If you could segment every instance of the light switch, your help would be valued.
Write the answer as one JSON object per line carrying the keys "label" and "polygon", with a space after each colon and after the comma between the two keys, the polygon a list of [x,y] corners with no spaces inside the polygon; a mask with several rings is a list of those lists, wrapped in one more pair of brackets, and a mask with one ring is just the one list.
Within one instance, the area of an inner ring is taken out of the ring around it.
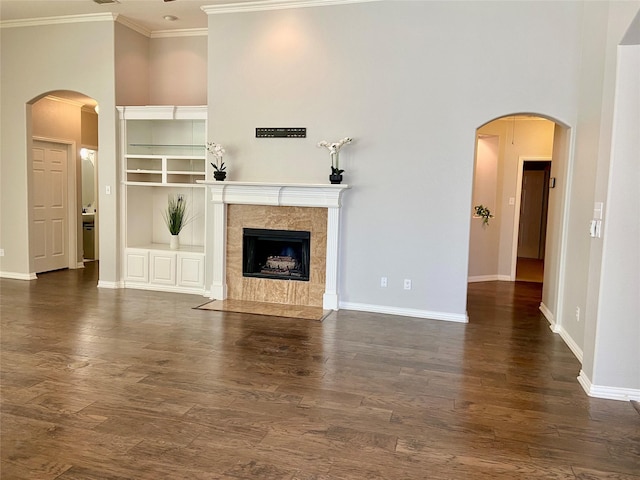
{"label": "light switch", "polygon": [[509,197],[508,204],[511,205],[515,205],[515,197]]}
{"label": "light switch", "polygon": [[593,218],[597,220],[602,220],[603,216],[603,202],[595,202],[594,205],[594,211]]}
{"label": "light switch", "polygon": [[600,238],[601,236],[601,228],[602,222],[603,221],[594,219],[595,220],[591,220],[590,225],[590,236],[593,238]]}

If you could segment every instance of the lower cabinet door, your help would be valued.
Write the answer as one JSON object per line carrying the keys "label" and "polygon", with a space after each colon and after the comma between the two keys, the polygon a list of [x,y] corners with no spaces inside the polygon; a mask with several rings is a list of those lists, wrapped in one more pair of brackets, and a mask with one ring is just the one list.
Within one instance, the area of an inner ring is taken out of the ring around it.
{"label": "lower cabinet door", "polygon": [[150,254],[150,283],[162,285],[176,285],[176,254],[167,252],[156,252],[152,251]]}
{"label": "lower cabinet door", "polygon": [[204,254],[184,253],[178,253],[177,258],[177,284],[179,287],[196,288],[204,288]]}
{"label": "lower cabinet door", "polygon": [[149,279],[148,257],[149,257],[147,250],[136,250],[128,249],[126,252],[126,273],[125,275],[126,281],[131,282],[148,283]]}

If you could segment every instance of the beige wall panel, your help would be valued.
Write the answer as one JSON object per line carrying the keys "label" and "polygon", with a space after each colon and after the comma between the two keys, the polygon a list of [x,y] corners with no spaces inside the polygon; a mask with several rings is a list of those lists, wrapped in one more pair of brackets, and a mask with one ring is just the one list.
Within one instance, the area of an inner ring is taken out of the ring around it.
{"label": "beige wall panel", "polygon": [[[325,289],[326,267],[326,240],[327,210],[322,208],[258,206],[250,205],[229,205],[227,212],[227,286],[229,299],[321,307]],[[242,228],[258,228],[311,231],[311,246],[310,282],[242,277]]]}

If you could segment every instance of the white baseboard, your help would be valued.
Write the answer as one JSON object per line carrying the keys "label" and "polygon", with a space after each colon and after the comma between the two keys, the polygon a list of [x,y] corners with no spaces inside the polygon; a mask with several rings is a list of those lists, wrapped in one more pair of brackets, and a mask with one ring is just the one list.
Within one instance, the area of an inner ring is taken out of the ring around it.
{"label": "white baseboard", "polygon": [[494,275],[488,275],[472,276],[468,277],[468,283],[484,282],[491,281],[513,281],[509,275],[500,275],[496,274]]}
{"label": "white baseboard", "polygon": [[27,273],[27,274],[12,272],[0,271],[0,278],[4,278],[11,279],[29,281],[38,279],[35,273]]}
{"label": "white baseboard", "polygon": [[592,397],[615,400],[628,401],[633,400],[640,401],[640,389],[633,389],[617,387],[612,387],[593,385],[583,370],[581,370],[577,379],[580,384],[588,395]]}
{"label": "white baseboard", "polygon": [[348,302],[340,302],[339,307],[346,310],[352,310],[393,315],[421,318],[427,319],[448,321],[462,323],[468,323],[468,315],[464,314],[456,314],[445,312],[439,312],[415,309],[367,304]]}
{"label": "white baseboard", "polygon": [[101,280],[99,280],[97,286],[99,288],[113,289],[117,289],[122,288],[122,286],[121,282],[109,282]]}
{"label": "white baseboard", "polygon": [[556,328],[555,318],[554,315],[549,309],[543,302],[541,302],[539,308],[540,311],[550,324],[551,330],[557,333]]}
{"label": "white baseboard", "polygon": [[561,325],[559,326],[556,325],[553,331],[556,333],[558,333],[565,343],[570,349],[582,365],[583,359],[583,351],[568,333]]}
{"label": "white baseboard", "polygon": [[555,316],[543,302],[541,302],[539,308],[541,312],[550,324],[550,329],[555,333],[559,334],[565,343],[580,362],[581,364],[583,360],[583,351],[563,327],[555,322]]}
{"label": "white baseboard", "polygon": [[130,282],[125,282],[122,288],[126,288],[144,290],[155,291],[171,293],[181,293],[190,294],[203,295],[204,289],[195,289],[166,285],[140,283]]}

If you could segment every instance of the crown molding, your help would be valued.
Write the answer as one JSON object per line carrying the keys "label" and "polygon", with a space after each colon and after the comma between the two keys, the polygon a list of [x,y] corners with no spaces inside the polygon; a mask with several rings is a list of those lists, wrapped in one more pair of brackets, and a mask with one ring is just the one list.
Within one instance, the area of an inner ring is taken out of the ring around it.
{"label": "crown molding", "polygon": [[0,28],[10,28],[40,26],[60,24],[79,23],[107,21],[116,22],[149,38],[159,38],[189,36],[207,36],[207,28],[172,30],[165,30],[151,31],[132,21],[123,15],[112,13],[101,13],[99,14],[91,14],[47,17],[5,21],[0,21]]}
{"label": "crown molding", "polygon": [[497,121],[509,122],[513,122],[515,121],[519,122],[524,121],[548,121],[552,122],[554,121],[537,115],[523,114],[519,114],[517,115],[512,115],[504,117],[498,118]]}
{"label": "crown molding", "polygon": [[366,3],[382,1],[383,0],[257,0],[253,1],[240,3],[231,3],[206,6],[200,7],[207,15],[211,15],[233,13],[252,12],[298,8],[317,7],[359,3]]}
{"label": "crown molding", "polygon": [[118,23],[147,37],[151,37],[151,31],[136,23],[124,16],[116,14],[114,20]]}
{"label": "crown molding", "polygon": [[117,14],[109,13],[102,13],[100,14],[72,15],[65,16],[47,17],[4,21],[0,22],[0,28],[9,28],[24,27],[39,26],[57,24],[79,23],[108,21],[115,21],[117,17]]}
{"label": "crown molding", "polygon": [[46,95],[48,96],[43,97],[48,100],[62,103],[82,108],[85,104],[83,102],[79,102],[68,98],[64,98],[52,95]]}
{"label": "crown molding", "polygon": [[160,38],[183,37],[204,36],[208,35],[208,28],[195,28],[193,29],[186,29],[168,30],[164,30],[152,31],[149,38]]}

